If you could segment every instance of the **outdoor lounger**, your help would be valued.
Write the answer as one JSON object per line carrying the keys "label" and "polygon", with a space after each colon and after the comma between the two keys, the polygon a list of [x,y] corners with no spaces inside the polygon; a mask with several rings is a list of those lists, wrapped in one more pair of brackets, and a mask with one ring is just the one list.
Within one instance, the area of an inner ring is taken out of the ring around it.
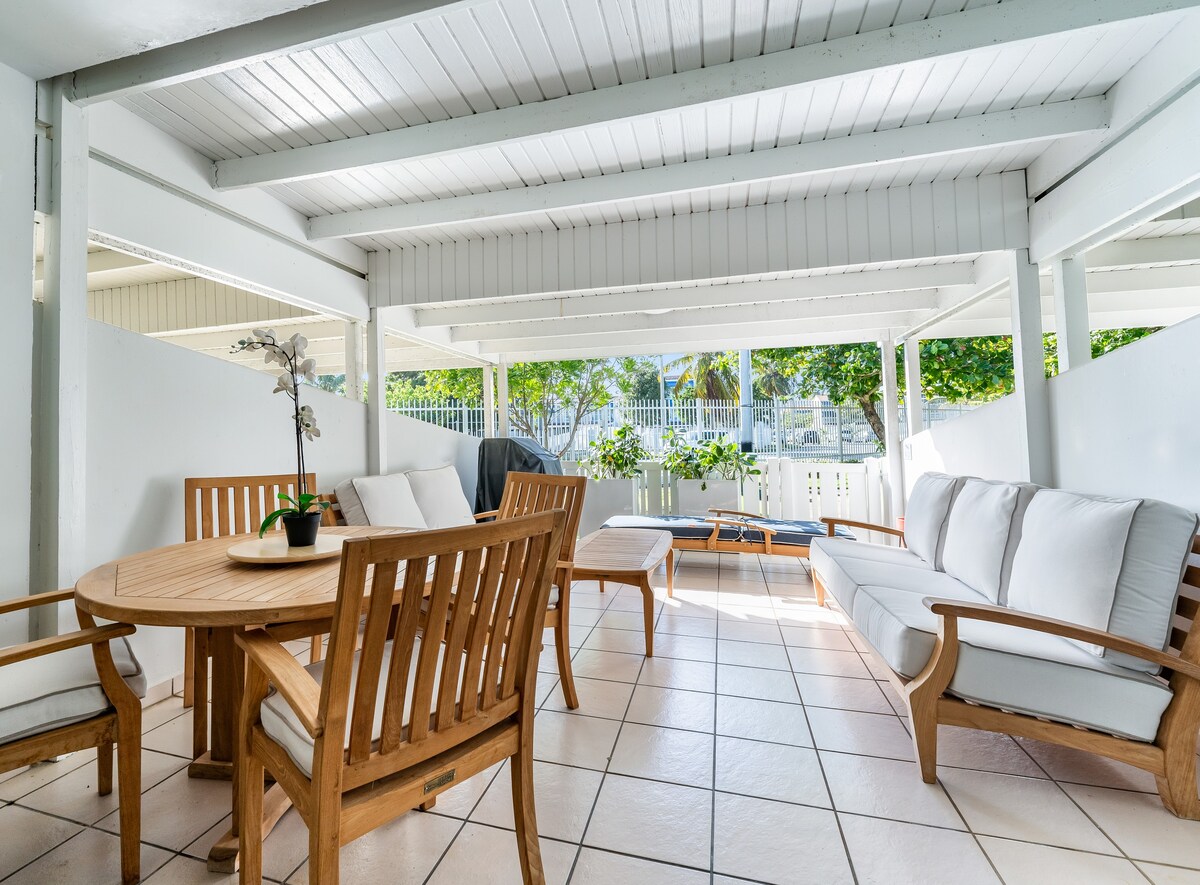
{"label": "outdoor lounger", "polygon": [[712,509],[706,517],[670,515],[656,516],[614,516],[604,524],[603,528],[640,528],[671,532],[674,549],[791,556],[808,558],[810,539],[830,535],[850,539],[856,537],[840,524],[832,532],[822,521],[772,519],[738,511]]}

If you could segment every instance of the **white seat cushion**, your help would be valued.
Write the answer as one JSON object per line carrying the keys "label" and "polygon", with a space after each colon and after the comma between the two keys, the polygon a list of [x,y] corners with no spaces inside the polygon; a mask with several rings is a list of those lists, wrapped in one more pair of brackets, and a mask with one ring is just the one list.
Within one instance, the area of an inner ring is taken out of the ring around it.
{"label": "white seat cushion", "polygon": [[825,587],[845,612],[850,613],[856,588],[863,583],[879,583],[879,576],[889,574],[891,569],[915,571],[934,578],[937,574],[929,564],[908,549],[845,539],[843,538],[814,538],[810,545],[810,563]]}
{"label": "white seat cushion", "polygon": [[473,510],[463,491],[458,474],[454,467],[448,466],[427,470],[414,470],[407,473],[416,502],[422,513],[428,528],[435,529],[475,524]]}
{"label": "white seat cushion", "polygon": [[[0,667],[0,745],[94,717],[111,709],[100,683],[90,645]],[[146,683],[142,669],[124,637],[110,642],[114,664],[128,686],[141,698],[146,694]],[[77,629],[73,621],[63,623],[67,631]]]}
{"label": "white seat cushion", "polygon": [[953,499],[966,479],[939,473],[926,473],[918,478],[909,497],[905,511],[904,534],[906,547],[926,562],[937,568],[941,568],[941,550],[945,527]]}
{"label": "white seat cushion", "polygon": [[[1033,715],[1143,741],[1152,741],[1172,694],[1165,682],[1148,674],[1117,666],[1084,650],[1062,638],[1008,626],[968,620],[959,621],[960,652],[956,672],[948,690],[956,696],[993,707]],[[905,676],[916,677],[933,652],[938,619],[923,603],[923,595],[887,586],[862,586],[856,595],[853,616],[856,628],[888,665]]]}
{"label": "white seat cushion", "polygon": [[423,529],[428,527],[409,481],[405,473],[354,478],[352,482],[369,525],[375,526],[400,527]]}

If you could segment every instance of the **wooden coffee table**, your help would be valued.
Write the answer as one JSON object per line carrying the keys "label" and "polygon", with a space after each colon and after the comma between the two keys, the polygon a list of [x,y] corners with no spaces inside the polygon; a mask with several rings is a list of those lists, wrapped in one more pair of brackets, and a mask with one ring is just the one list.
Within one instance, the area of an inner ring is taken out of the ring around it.
{"label": "wooden coffee table", "polygon": [[608,528],[599,530],[580,540],[575,553],[573,578],[577,580],[597,580],[603,593],[605,580],[638,587],[643,595],[646,655],[653,656],[654,594],[649,577],[665,559],[667,576],[666,581],[668,598],[673,595],[674,551],[670,532],[641,529]]}

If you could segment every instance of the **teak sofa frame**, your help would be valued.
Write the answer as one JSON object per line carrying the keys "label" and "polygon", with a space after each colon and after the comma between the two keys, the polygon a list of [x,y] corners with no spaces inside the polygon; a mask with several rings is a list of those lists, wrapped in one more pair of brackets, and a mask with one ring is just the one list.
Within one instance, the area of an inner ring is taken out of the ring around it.
{"label": "teak sofa frame", "polygon": [[[1181,586],[1166,652],[1104,631],[997,606],[951,600],[925,599],[925,604],[938,618],[938,633],[933,653],[922,671],[910,680],[882,664],[908,705],[916,755],[924,782],[936,782],[937,726],[942,724],[1030,738],[1089,752],[1132,765],[1154,775],[1163,805],[1177,817],[1200,820],[1200,801],[1196,779],[1196,745],[1200,722],[1200,568],[1200,538],[1196,538]],[[959,650],[958,621],[977,620],[1014,626],[1097,645],[1159,665],[1174,695],[1162,717],[1154,742],[1147,743],[967,702],[946,694],[955,672]],[[836,525],[848,525],[903,537],[898,529],[825,517],[828,534],[832,536]],[[825,604],[825,588],[816,569],[812,570],[818,604]]]}

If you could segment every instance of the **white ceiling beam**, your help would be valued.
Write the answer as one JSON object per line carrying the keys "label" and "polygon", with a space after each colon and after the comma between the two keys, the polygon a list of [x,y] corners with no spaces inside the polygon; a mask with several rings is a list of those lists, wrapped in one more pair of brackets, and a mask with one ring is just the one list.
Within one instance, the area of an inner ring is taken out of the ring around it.
{"label": "white ceiling beam", "polygon": [[416,325],[414,308],[405,306],[390,306],[382,309],[385,333],[446,354],[451,358],[465,361],[470,364],[482,366],[488,364],[488,360],[480,356],[480,347],[474,342],[453,342],[448,328],[420,328]]}
{"label": "white ceiling beam", "polygon": [[937,291],[916,291],[912,292],[885,292],[759,304],[749,304],[681,310],[663,314],[640,312],[599,317],[582,317],[455,327],[451,327],[451,339],[455,341],[475,340],[486,350],[492,341],[523,337],[549,337],[617,334],[622,336],[635,331],[657,331],[666,339],[673,341],[677,332],[686,329],[768,323],[785,323],[833,318],[858,317],[861,321],[879,325],[874,315],[933,309],[937,304]]}
{"label": "white ceiling beam", "polygon": [[514,189],[318,216],[309,221],[309,236],[314,239],[362,236],[469,221],[475,222],[537,212],[721,186],[862,167],[1050,139],[1105,128],[1108,114],[1105,98],[1097,97],[916,125],[727,156]]}
{"label": "white ceiling beam", "polygon": [[81,69],[73,73],[73,101],[86,104],[113,99],[206,76],[277,56],[380,31],[394,26],[477,4],[480,0],[460,0],[452,3],[445,0],[339,0],[335,2],[320,2],[256,21]]}
{"label": "white ceiling beam", "polygon": [[1108,270],[1096,271],[1089,269],[1085,278],[1089,294],[1124,293],[1136,293],[1144,291],[1200,287],[1200,266],[1192,265],[1155,267],[1121,270]]}
{"label": "white ceiling beam", "polygon": [[633,312],[648,309],[679,309],[794,300],[799,297],[819,298],[879,292],[912,291],[973,283],[975,269],[969,261],[952,264],[926,266],[707,285],[692,285],[680,288],[628,291],[546,299],[525,299],[486,303],[474,303],[416,309],[417,327],[475,325],[573,317],[589,317]]}
{"label": "white ceiling beam", "polygon": [[749,95],[877,73],[911,62],[922,62],[1059,34],[1179,10],[1195,4],[1184,0],[1058,0],[1013,0],[998,4],[685,72],[465,117],[258,156],[218,161],[214,178],[218,187],[231,188],[281,183],[389,163],[426,159],[468,149],[483,149],[579,128],[601,126],[676,109],[730,100]]}
{"label": "white ceiling beam", "polygon": [[910,337],[933,337],[925,333],[932,327],[994,296],[1008,284],[1006,253],[987,253],[974,262],[975,278],[973,285],[948,287],[939,291],[936,309],[907,328],[895,338],[895,343],[900,344]]}
{"label": "white ceiling beam", "polygon": [[[1089,272],[1102,268],[1144,265],[1167,264],[1182,262],[1200,262],[1200,234],[1163,237],[1152,237],[1130,240],[1114,240],[1086,251],[1086,262]],[[1193,271],[1200,274],[1200,267]]]}
{"label": "white ceiling beam", "polygon": [[[146,259],[109,250],[88,253],[87,259],[87,274],[90,276],[98,274],[121,271],[148,265],[154,263]],[[34,281],[39,282],[43,280],[44,269],[42,259],[35,262]]]}

